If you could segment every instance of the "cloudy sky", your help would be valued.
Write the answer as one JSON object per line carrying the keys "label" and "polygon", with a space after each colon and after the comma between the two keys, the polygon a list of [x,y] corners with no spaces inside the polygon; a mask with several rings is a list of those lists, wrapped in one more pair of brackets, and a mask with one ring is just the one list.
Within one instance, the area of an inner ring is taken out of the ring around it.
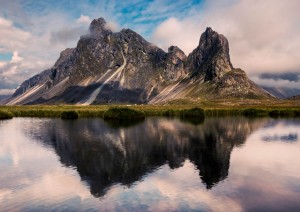
{"label": "cloudy sky", "polygon": [[227,37],[230,44],[230,52],[233,66],[243,68],[254,81],[261,85],[300,88],[300,0],[176,0],[133,0],[129,1],[107,0],[46,0],[42,1],[32,0],[0,0],[0,95],[9,94],[26,79],[53,65],[58,57],[60,52],[68,47],[75,47],[80,35],[85,34],[92,19],[104,17],[112,28],[117,31],[123,28],[131,28],[153,43],[166,50],[171,45],[177,45],[188,55],[198,44],[200,36],[207,26]]}

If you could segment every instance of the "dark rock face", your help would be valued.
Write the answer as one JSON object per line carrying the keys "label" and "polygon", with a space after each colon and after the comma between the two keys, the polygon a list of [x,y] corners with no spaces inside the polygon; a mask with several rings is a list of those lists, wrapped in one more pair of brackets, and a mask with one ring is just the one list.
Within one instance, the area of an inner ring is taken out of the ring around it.
{"label": "dark rock face", "polygon": [[111,34],[113,33],[106,27],[106,21],[102,18],[98,18],[100,19],[94,19],[91,23],[89,29],[89,30],[91,34],[91,35],[100,36]]}
{"label": "dark rock face", "polygon": [[[226,38],[209,28],[201,35],[199,46],[187,57],[182,50],[175,46],[171,46],[167,52],[148,42],[137,33],[129,29],[124,29],[119,32],[114,33],[106,27],[106,23],[103,17],[92,21],[89,34],[81,36],[76,48],[64,50],[52,68],[46,70],[23,82],[6,104],[54,104],[58,103],[81,104],[94,104],[115,102],[132,103],[155,103],[180,98],[222,98],[226,96],[251,98],[252,96],[269,99],[270,95],[249,80],[243,71],[234,69],[230,61],[228,42]],[[240,88],[235,90],[236,86]]]}
{"label": "dark rock face", "polygon": [[216,80],[220,79],[223,75],[233,69],[232,65],[230,61],[228,40],[224,36],[219,34],[208,27],[205,32],[201,35],[198,47],[190,54],[188,58],[188,62],[190,66],[190,70],[192,71],[192,76],[203,75],[205,81],[209,81]]}

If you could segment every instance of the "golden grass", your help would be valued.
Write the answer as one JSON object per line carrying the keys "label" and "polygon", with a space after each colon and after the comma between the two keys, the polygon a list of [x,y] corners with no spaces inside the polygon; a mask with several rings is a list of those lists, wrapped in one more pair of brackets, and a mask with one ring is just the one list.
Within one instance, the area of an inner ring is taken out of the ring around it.
{"label": "golden grass", "polygon": [[256,100],[233,100],[199,101],[192,101],[174,100],[166,104],[144,105],[103,105],[80,106],[76,105],[35,105],[13,106],[0,106],[0,110],[4,110],[12,113],[14,117],[60,117],[63,111],[76,111],[80,117],[103,117],[103,113],[112,107],[116,107],[120,106],[144,112],[146,116],[171,116],[169,115],[176,116],[180,115],[180,110],[190,109],[195,107],[204,108],[206,116],[233,115],[244,115],[244,110],[251,108],[263,111],[263,114],[269,114],[269,112],[273,110],[286,111],[281,114],[292,114],[287,111],[296,111],[291,113],[299,114],[300,108],[300,101],[276,100],[266,100],[262,101]]}

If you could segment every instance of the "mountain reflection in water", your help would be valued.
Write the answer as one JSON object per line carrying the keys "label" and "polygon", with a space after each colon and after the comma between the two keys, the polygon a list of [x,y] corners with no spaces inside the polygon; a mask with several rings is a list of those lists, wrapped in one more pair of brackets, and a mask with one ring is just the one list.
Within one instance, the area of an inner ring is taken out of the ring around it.
{"label": "mountain reflection in water", "polygon": [[[163,165],[168,164],[171,169],[175,169],[181,166],[186,159],[189,159],[199,171],[199,175],[206,188],[210,189],[219,182],[227,177],[230,163],[230,155],[233,148],[243,144],[249,134],[264,122],[241,118],[207,119],[203,125],[194,125],[186,122],[184,123],[179,120],[157,119],[147,119],[141,123],[122,123],[119,128],[117,123],[107,123],[100,119],[80,119],[76,121],[55,120],[44,123],[48,126],[38,125],[39,129],[34,129],[39,132],[36,139],[54,148],[62,163],[67,166],[72,166],[76,168],[81,178],[87,182],[90,186],[91,192],[94,196],[99,197],[105,195],[105,191],[113,184],[118,183],[129,186],[136,181],[141,180],[144,176]],[[29,135],[35,135],[31,131]]]}
{"label": "mountain reflection in water", "polygon": [[299,136],[300,132],[300,119],[273,119],[269,118],[251,119],[240,117],[223,117],[221,118],[207,118],[204,123],[196,121],[161,118],[147,118],[141,122],[104,122],[101,118],[81,119],[70,121],[58,119],[36,118],[16,118],[9,120],[0,121],[0,211],[127,211],[274,211],[300,211],[300,168],[299,164],[300,150]]}

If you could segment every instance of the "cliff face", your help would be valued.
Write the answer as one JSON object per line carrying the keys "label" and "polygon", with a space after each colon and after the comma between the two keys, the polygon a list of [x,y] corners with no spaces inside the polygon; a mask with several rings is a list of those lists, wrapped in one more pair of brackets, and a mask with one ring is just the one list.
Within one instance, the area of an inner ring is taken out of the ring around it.
{"label": "cliff face", "polygon": [[223,75],[233,69],[232,65],[230,61],[228,40],[224,36],[219,34],[211,29],[212,28],[207,28],[205,32],[201,35],[198,47],[189,55],[188,60],[189,68],[192,72],[192,76],[196,76],[201,75],[204,77],[204,81],[212,81],[212,80],[216,81],[222,78]]}
{"label": "cliff face", "polygon": [[90,33],[81,37],[76,48],[64,50],[52,68],[46,70],[22,83],[7,104],[35,104],[39,103],[50,104],[62,103],[77,104],[94,104],[115,102],[132,103],[156,103],[181,98],[223,98],[227,96],[247,98],[270,98],[268,94],[248,79],[245,73],[239,69],[234,69],[230,61],[228,42],[226,38],[209,28],[201,35],[199,45],[188,57],[177,47],[171,46],[167,52],[148,42],[135,32],[129,29],[124,29],[119,32],[114,33],[107,28],[103,17],[92,21],[89,29]]}

